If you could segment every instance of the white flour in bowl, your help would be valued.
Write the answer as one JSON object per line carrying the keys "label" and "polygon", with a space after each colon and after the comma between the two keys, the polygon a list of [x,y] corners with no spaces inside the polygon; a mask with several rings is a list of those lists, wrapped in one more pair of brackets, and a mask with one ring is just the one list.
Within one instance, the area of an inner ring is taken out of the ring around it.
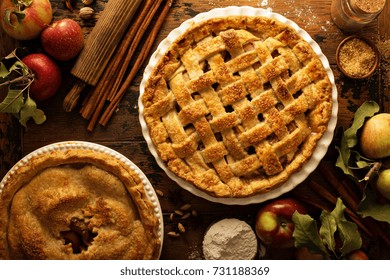
{"label": "white flour in bowl", "polygon": [[203,240],[203,252],[205,259],[210,260],[251,260],[256,256],[257,250],[257,238],[252,228],[245,222],[235,218],[227,218],[214,223],[207,231]]}

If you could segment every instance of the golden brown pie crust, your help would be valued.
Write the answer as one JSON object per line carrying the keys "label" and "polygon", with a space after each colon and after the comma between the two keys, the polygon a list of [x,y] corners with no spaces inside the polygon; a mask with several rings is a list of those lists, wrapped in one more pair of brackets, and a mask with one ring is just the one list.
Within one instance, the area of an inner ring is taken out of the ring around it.
{"label": "golden brown pie crust", "polygon": [[154,207],[147,197],[141,178],[125,163],[106,153],[87,149],[60,149],[34,157],[15,171],[7,181],[0,195],[0,259],[158,259],[161,242],[158,235],[159,222],[154,212]]}
{"label": "golden brown pie crust", "polygon": [[160,158],[173,173],[205,192],[216,197],[245,197],[269,191],[278,187],[285,182],[309,160],[319,140],[327,129],[332,110],[332,85],[320,60],[309,44],[291,27],[275,19],[259,16],[231,16],[210,19],[192,26],[171,45],[153,69],[145,85],[145,89],[141,98],[144,109],[143,115],[151,138]]}

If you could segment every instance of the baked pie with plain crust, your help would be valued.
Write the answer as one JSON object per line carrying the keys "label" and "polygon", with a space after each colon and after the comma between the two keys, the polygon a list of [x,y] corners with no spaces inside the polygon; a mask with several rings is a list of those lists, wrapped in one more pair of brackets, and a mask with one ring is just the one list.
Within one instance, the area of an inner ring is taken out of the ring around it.
{"label": "baked pie with plain crust", "polygon": [[158,235],[159,221],[156,216],[155,209],[146,194],[142,180],[137,172],[112,155],[97,150],[73,148],[71,149],[58,149],[35,156],[15,170],[6,181],[0,195],[0,259],[155,259],[159,257],[161,242]]}
{"label": "baked pie with plain crust", "polygon": [[171,44],[153,68],[146,82],[141,98],[144,119],[151,139],[158,155],[170,171],[209,195],[217,197],[246,197],[267,192],[281,186],[293,174],[299,171],[311,157],[318,141],[326,131],[332,112],[332,85],[321,61],[310,45],[292,27],[275,19],[262,16],[227,16],[207,19],[191,26]]}

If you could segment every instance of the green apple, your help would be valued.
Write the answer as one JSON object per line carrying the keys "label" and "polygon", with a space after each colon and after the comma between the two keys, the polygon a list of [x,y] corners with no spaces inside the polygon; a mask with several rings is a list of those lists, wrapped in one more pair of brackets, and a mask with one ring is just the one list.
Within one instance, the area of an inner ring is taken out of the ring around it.
{"label": "green apple", "polygon": [[379,193],[385,197],[385,198],[390,200],[390,169],[386,169],[379,171],[378,176],[376,183],[376,186]]}
{"label": "green apple", "polygon": [[359,142],[361,150],[364,156],[375,159],[384,158],[390,156],[390,113],[381,113],[376,115],[375,115],[366,121],[362,128]]}

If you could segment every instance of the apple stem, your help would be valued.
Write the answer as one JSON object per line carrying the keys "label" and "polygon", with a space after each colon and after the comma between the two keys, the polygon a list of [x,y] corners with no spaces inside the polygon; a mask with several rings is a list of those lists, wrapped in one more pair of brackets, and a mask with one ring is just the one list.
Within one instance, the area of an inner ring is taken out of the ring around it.
{"label": "apple stem", "polygon": [[381,162],[376,162],[371,166],[370,170],[367,173],[364,178],[364,181],[369,181],[373,174],[378,172],[381,166]]}
{"label": "apple stem", "polygon": [[35,75],[33,74],[26,74],[28,75],[21,76],[11,80],[5,82],[0,84],[0,88],[2,86],[6,86],[16,84],[24,84],[28,83],[32,80],[34,79]]}

